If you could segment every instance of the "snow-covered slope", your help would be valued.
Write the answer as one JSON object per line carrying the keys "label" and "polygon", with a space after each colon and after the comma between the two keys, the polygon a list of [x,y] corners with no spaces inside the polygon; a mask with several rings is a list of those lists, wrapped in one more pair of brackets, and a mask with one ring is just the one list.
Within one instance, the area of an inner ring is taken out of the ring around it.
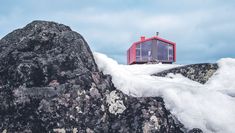
{"label": "snow-covered slope", "polygon": [[199,128],[206,132],[230,133],[235,132],[235,63],[235,59],[229,58],[225,58],[218,61],[219,68],[217,71],[210,79],[207,83],[203,85],[188,79],[179,74],[176,75],[170,74],[166,77],[161,77],[151,76],[151,74],[172,68],[179,66],[179,65],[154,64],[136,65],[121,65],[112,59],[102,54],[98,53],[94,53],[95,60],[100,70],[107,74],[111,74],[113,82],[116,88],[120,90],[129,95],[140,97],[153,96],[159,96],[163,97],[167,108],[184,124],[186,128],[190,129],[195,127]]}

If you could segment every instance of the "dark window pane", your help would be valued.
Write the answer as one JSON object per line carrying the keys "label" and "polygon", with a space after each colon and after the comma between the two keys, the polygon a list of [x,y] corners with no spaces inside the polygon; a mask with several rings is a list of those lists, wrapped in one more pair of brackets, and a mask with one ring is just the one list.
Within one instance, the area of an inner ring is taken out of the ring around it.
{"label": "dark window pane", "polygon": [[136,56],[140,56],[140,49],[136,49]]}
{"label": "dark window pane", "polygon": [[136,48],[140,48],[140,44],[138,44],[137,43]]}
{"label": "dark window pane", "polygon": [[171,45],[168,46],[169,54],[169,56],[168,54],[169,61],[173,61],[173,46]]}
{"label": "dark window pane", "polygon": [[167,61],[168,59],[168,44],[164,42],[160,41],[158,41],[157,50],[157,52],[158,60],[163,61]]}
{"label": "dark window pane", "polygon": [[151,57],[151,45],[152,41],[150,40],[151,41],[147,41],[143,43],[142,42],[141,49],[141,56],[143,61],[150,61]]}
{"label": "dark window pane", "polygon": [[141,57],[136,57],[136,61],[139,62],[137,61],[141,61],[140,58]]}

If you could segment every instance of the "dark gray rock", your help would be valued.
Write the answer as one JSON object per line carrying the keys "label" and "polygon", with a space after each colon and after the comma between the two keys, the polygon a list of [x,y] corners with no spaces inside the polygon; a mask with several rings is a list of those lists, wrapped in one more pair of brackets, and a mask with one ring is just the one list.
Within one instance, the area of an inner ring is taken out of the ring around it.
{"label": "dark gray rock", "polygon": [[194,128],[187,133],[203,133],[202,130],[197,128]]}
{"label": "dark gray rock", "polygon": [[14,31],[0,40],[0,132],[32,132],[36,133],[51,132],[60,132],[99,133],[136,132],[138,133],[143,132],[147,133],[154,132],[179,133],[185,131],[182,124],[178,121],[165,108],[163,99],[158,97],[154,98],[140,98],[130,97],[115,89],[111,81],[111,76],[102,74],[98,70],[88,45],[81,35],[73,31],[67,26],[53,22],[39,21],[34,21],[23,28]]}
{"label": "dark gray rock", "polygon": [[160,72],[152,75],[153,76],[158,76],[165,77],[167,74],[172,73],[177,74],[181,74],[186,77],[194,81],[196,81],[200,83],[205,84],[208,80],[216,71],[218,69],[218,65],[216,64],[204,63],[202,64],[196,64],[188,65],[171,69]]}

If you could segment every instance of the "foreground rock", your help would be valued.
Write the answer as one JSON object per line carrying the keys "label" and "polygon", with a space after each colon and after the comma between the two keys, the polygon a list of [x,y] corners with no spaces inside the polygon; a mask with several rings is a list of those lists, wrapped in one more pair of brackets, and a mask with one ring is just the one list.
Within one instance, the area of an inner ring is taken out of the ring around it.
{"label": "foreground rock", "polygon": [[98,70],[89,47],[81,35],[73,31],[67,26],[53,22],[39,21],[34,21],[22,29],[15,30],[0,40],[0,128],[0,132],[41,132],[65,132],[94,133],[98,132],[102,133],[133,132],[157,132],[178,133],[186,131],[180,123],[166,109],[162,98],[138,98],[130,97],[115,89],[111,81],[111,77],[100,72]]}
{"label": "foreground rock", "polygon": [[152,75],[155,76],[159,76],[164,77],[168,74],[170,73],[177,74],[181,74],[186,77],[194,81],[204,84],[208,81],[211,76],[215,73],[218,68],[218,65],[216,64],[204,63],[202,64],[196,64],[188,65],[171,69],[167,70],[154,74]]}

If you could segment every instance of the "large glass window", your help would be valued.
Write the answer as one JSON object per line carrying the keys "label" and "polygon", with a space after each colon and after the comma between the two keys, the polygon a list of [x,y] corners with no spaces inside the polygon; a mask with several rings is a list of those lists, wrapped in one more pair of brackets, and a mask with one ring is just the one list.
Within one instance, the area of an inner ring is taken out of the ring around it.
{"label": "large glass window", "polygon": [[139,62],[157,61],[173,61],[173,46],[171,44],[158,40],[150,40],[136,45],[136,61]]}
{"label": "large glass window", "polygon": [[173,46],[171,44],[158,40],[157,47],[157,54],[158,60],[163,61],[173,61]]}
{"label": "large glass window", "polygon": [[159,41],[158,40],[157,51],[158,60],[163,61],[164,60],[168,60],[168,46],[165,42]]}

